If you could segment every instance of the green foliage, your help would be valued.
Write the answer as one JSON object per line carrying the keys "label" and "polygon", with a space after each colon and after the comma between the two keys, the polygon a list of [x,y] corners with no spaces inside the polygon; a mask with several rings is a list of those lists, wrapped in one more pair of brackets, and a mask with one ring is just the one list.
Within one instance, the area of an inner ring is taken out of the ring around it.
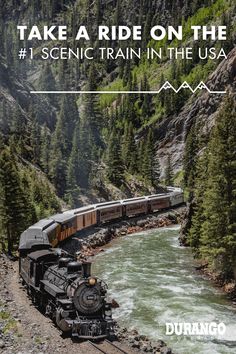
{"label": "green foliage", "polygon": [[201,245],[201,253],[212,261],[229,275],[233,268],[236,257],[236,172],[236,118],[235,97],[230,95],[227,99],[222,109],[217,118],[216,126],[215,126],[209,146],[209,170],[208,181],[204,196],[205,196],[203,204],[205,220],[202,226]]}
{"label": "green foliage", "polygon": [[168,153],[167,160],[165,171],[165,184],[166,186],[170,186],[173,185],[173,170],[172,166],[171,159],[170,155]]}
{"label": "green foliage", "polygon": [[[44,64],[41,70],[40,75],[38,82],[38,86],[41,91],[55,91],[56,89],[56,84],[55,80],[50,64],[47,62],[48,63]],[[47,97],[51,103],[56,105],[57,103],[57,99],[55,95],[53,94],[45,95],[45,97]]]}
{"label": "green foliage", "polygon": [[28,226],[34,222],[36,218],[35,211],[31,200],[28,195],[24,190],[15,159],[14,155],[10,149],[3,147],[0,154],[0,169],[1,173],[0,176],[1,196],[0,209],[1,231],[1,237],[6,239],[8,252],[11,253],[15,245],[18,241],[20,233]]}
{"label": "green foliage", "polygon": [[195,173],[196,173],[195,168],[195,163],[196,157],[198,150],[198,143],[197,132],[195,128],[195,124],[193,124],[188,135],[186,140],[184,157],[183,161],[184,173],[184,187],[187,188],[190,193],[193,192]]}
{"label": "green foliage", "polygon": [[120,137],[113,129],[113,131],[110,136],[109,145],[108,143],[107,159],[108,163],[107,174],[108,179],[114,184],[119,187],[121,186],[124,181],[124,167],[123,162],[121,156]]}
{"label": "green foliage", "polygon": [[235,267],[236,251],[236,179],[236,158],[235,154],[236,148],[236,123],[235,98],[233,95],[229,95],[217,117],[208,147],[196,163],[196,173],[194,181],[194,212],[191,227],[189,233],[190,244],[195,248],[196,255],[206,258],[215,270],[221,271],[226,278],[232,278]]}
{"label": "green foliage", "polygon": [[140,144],[140,151],[139,155],[140,163],[140,170],[141,174],[146,182],[155,187],[157,187],[160,181],[160,167],[158,159],[155,155],[154,136],[153,132],[150,127],[147,136],[147,141]]}

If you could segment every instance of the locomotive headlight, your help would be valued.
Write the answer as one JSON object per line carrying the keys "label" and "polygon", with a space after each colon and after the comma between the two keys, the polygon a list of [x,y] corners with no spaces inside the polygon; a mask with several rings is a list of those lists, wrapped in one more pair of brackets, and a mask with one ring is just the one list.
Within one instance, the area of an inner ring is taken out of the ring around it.
{"label": "locomotive headlight", "polygon": [[96,279],[92,277],[88,279],[89,286],[90,285],[92,286],[96,284]]}

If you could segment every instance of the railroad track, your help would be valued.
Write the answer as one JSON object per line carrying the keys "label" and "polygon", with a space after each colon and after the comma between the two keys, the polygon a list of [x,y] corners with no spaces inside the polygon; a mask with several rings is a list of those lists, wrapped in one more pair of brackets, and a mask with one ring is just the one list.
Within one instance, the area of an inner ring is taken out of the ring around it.
{"label": "railroad track", "polygon": [[122,354],[120,353],[126,354],[130,354],[134,353],[134,352],[130,350],[128,351],[118,346],[110,341],[106,339],[104,341],[98,344],[97,342],[96,344],[90,341],[89,342],[90,345],[99,352],[105,354]]}

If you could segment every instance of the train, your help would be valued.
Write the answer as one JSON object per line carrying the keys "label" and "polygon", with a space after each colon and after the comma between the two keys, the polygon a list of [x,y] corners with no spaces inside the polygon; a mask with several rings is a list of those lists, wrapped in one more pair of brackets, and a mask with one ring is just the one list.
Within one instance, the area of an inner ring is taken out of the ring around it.
{"label": "train", "polygon": [[91,262],[86,261],[80,262],[74,257],[61,249],[48,247],[43,246],[41,249],[30,251],[25,257],[20,257],[19,270],[23,285],[27,288],[28,295],[31,297],[32,301],[41,311],[44,314],[52,319],[63,334],[70,333],[72,337],[76,337],[83,340],[97,340],[114,337],[114,332],[115,322],[112,318],[112,302],[107,299],[107,284],[102,280],[91,275]]}
{"label": "train", "polygon": [[[31,226],[21,234],[20,238],[19,251],[21,255],[28,252],[28,250],[34,249],[36,250],[39,245],[46,245],[50,244],[52,247],[56,247],[63,241],[74,235],[80,231],[90,227],[98,226],[103,224],[121,219],[134,217],[139,215],[152,213],[164,210],[184,203],[184,199],[183,192],[180,188],[168,187],[168,192],[160,194],[153,195],[101,203],[82,207],[54,215],[46,219],[43,219]],[[35,239],[37,239],[37,244],[34,243]]]}
{"label": "train", "polygon": [[84,229],[123,219],[156,212],[180,205],[184,202],[183,193],[181,189],[169,187],[167,193],[102,203],[87,206],[63,212],[42,220],[31,226],[21,234],[19,246],[19,272],[21,280],[33,302],[42,312],[53,320],[63,333],[70,332],[72,336],[82,339],[96,340],[113,337],[115,323],[112,317],[112,302],[107,297],[107,286],[104,281],[91,275],[91,262],[84,260],[79,262],[76,256],[72,255],[58,247],[63,242],[73,235],[77,234]]}

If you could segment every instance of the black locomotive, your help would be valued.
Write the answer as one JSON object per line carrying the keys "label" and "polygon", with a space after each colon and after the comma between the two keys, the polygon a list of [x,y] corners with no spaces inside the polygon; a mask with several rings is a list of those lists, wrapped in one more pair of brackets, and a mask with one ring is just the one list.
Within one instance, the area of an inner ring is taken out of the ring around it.
{"label": "black locomotive", "polygon": [[106,298],[107,286],[103,281],[96,277],[91,277],[91,262],[85,262],[82,263],[77,261],[67,253],[59,249],[53,249],[41,244],[36,250],[32,249],[28,252],[21,250],[19,264],[22,281],[33,301],[44,313],[52,318],[60,329],[64,332],[71,332],[72,335],[82,339],[88,339],[92,340],[110,337],[114,336],[114,322],[112,318],[111,305]]}

